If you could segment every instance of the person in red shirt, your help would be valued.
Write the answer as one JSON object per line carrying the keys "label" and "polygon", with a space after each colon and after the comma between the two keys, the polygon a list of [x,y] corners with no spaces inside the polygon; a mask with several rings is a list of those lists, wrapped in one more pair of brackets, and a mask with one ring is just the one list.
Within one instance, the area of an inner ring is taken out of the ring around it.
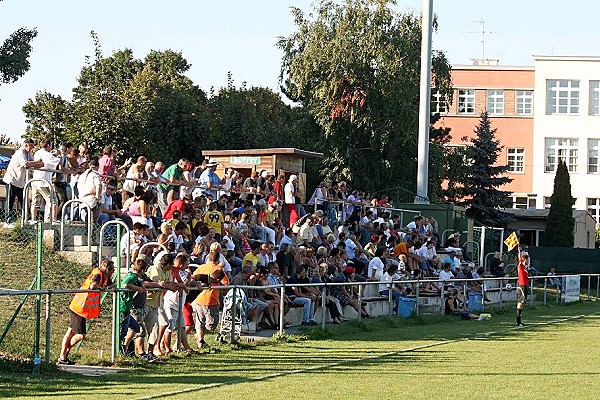
{"label": "person in red shirt", "polygon": [[521,320],[521,313],[527,298],[528,283],[529,273],[528,275],[529,257],[527,254],[522,254],[520,258],[519,262],[517,266],[518,280],[517,297],[517,301],[516,326],[524,326]]}

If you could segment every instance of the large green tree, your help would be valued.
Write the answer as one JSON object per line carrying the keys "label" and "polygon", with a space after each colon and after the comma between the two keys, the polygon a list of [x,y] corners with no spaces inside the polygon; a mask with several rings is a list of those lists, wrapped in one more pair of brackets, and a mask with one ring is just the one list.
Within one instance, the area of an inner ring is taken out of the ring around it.
{"label": "large green tree", "polygon": [[573,247],[574,241],[574,221],[572,208],[573,200],[571,193],[571,188],[569,172],[565,163],[561,161],[558,166],[554,182],[554,188],[551,200],[551,205],[545,232],[542,237],[542,245],[548,247]]}
{"label": "large green tree", "polygon": [[[327,143],[324,174],[331,178],[351,180],[356,187],[374,191],[391,187],[407,188],[409,193],[415,188],[419,99],[421,20],[419,15],[397,12],[392,8],[394,1],[372,0],[345,0],[341,5],[322,0],[316,2],[313,13],[306,15],[298,8],[291,8],[297,32],[279,39],[278,46],[283,52],[280,80],[283,91],[287,97],[305,106],[325,132]],[[442,94],[450,96],[450,67],[443,53],[433,52],[433,84]],[[431,176],[432,181],[439,182],[439,177]],[[409,195],[407,199],[413,200],[415,195]]]}
{"label": "large green tree", "polygon": [[0,84],[5,83],[13,83],[28,71],[30,67],[29,58],[32,49],[31,42],[37,35],[37,29],[19,28],[6,39],[0,47]]}
{"label": "large green tree", "polygon": [[109,57],[104,57],[96,35],[92,32],[95,48],[95,57],[88,59],[77,80],[78,84],[73,90],[73,97],[71,102],[45,92],[38,93],[34,99],[30,99],[23,109],[28,123],[27,134],[39,139],[49,135],[57,141],[71,140],[75,143],[86,142],[93,153],[98,154],[105,145],[111,145],[120,150],[125,157],[134,157],[143,154],[152,159],[172,162],[181,157],[197,159],[207,139],[209,126],[206,94],[185,75],[191,66],[180,53],[172,51],[151,51],[144,60],[136,59],[130,49],[116,51]]}
{"label": "large green tree", "polygon": [[465,152],[466,160],[469,164],[467,178],[457,190],[459,196],[463,199],[461,204],[467,208],[466,215],[487,226],[496,227],[505,227],[511,217],[499,209],[512,207],[512,202],[509,196],[512,192],[500,190],[500,186],[510,183],[512,179],[504,175],[508,170],[507,165],[497,165],[498,158],[503,148],[495,137],[496,129],[491,129],[491,121],[486,110],[481,114],[479,123],[474,131],[476,135],[471,141],[471,145],[466,147]]}

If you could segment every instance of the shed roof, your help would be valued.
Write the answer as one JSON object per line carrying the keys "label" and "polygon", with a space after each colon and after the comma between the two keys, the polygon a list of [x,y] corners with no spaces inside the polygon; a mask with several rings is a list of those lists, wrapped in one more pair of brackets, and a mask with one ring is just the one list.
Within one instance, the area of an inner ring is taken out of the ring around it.
{"label": "shed roof", "polygon": [[[511,208],[509,209],[503,209],[504,212],[511,214],[515,216],[515,218],[526,219],[547,219],[549,214],[550,209],[515,209]],[[586,214],[588,212],[585,210],[573,210],[572,214],[573,218],[579,218],[582,214]]]}
{"label": "shed roof", "polygon": [[243,156],[260,155],[275,155],[284,154],[295,155],[307,158],[323,158],[323,153],[309,151],[292,148],[265,148],[261,149],[254,149],[232,150],[208,150],[202,151],[202,155],[207,157],[222,156],[238,156],[245,155]]}

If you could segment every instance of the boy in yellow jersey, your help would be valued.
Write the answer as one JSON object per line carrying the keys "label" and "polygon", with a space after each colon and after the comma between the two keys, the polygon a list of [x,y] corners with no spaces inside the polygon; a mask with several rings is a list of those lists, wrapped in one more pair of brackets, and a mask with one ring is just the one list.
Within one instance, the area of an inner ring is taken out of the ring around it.
{"label": "boy in yellow jersey", "polygon": [[212,201],[208,207],[208,211],[203,215],[203,221],[207,224],[208,228],[213,228],[216,234],[215,237],[217,241],[221,240],[224,231],[223,220],[224,222],[224,217],[222,213],[216,209],[217,207],[217,201]]}

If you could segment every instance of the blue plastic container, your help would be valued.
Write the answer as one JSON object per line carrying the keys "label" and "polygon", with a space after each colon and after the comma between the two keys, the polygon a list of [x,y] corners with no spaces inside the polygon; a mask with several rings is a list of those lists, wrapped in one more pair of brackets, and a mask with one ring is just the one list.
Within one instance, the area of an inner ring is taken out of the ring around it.
{"label": "blue plastic container", "polygon": [[469,312],[481,312],[483,309],[482,305],[482,301],[483,297],[481,293],[469,293],[468,296],[468,308],[467,308]]}
{"label": "blue plastic container", "polygon": [[416,306],[416,299],[404,297],[400,297],[399,302],[398,313],[397,311],[398,316],[405,318],[411,317],[413,314],[415,310]]}

